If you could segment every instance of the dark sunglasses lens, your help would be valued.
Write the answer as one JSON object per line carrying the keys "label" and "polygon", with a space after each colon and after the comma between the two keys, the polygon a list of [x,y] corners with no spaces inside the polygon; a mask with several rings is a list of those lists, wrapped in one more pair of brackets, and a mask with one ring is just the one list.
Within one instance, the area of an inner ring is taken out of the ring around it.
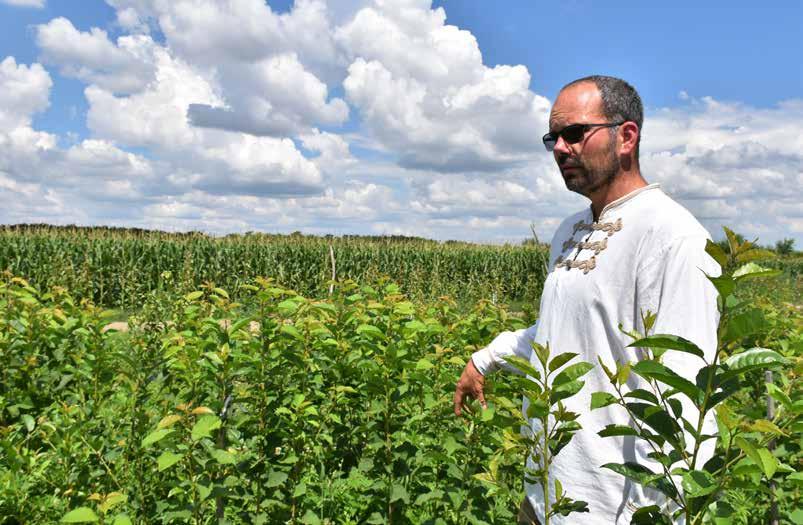
{"label": "dark sunglasses lens", "polygon": [[553,151],[557,141],[557,136],[550,133],[543,136],[542,140],[547,151],[549,152]]}
{"label": "dark sunglasses lens", "polygon": [[584,125],[580,124],[575,124],[567,127],[562,130],[560,134],[564,139],[567,143],[572,144],[579,143],[583,138],[585,133]]}

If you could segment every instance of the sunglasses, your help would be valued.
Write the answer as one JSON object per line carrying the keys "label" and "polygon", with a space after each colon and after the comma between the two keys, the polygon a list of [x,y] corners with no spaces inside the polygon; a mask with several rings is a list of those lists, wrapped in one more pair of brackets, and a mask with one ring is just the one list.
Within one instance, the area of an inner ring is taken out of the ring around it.
{"label": "sunglasses", "polygon": [[607,128],[619,126],[625,121],[616,123],[600,123],[578,124],[572,124],[565,127],[561,131],[547,133],[543,136],[542,140],[547,151],[552,152],[560,136],[565,142],[569,144],[575,144],[581,142],[584,138],[587,131],[594,127],[600,127]]}

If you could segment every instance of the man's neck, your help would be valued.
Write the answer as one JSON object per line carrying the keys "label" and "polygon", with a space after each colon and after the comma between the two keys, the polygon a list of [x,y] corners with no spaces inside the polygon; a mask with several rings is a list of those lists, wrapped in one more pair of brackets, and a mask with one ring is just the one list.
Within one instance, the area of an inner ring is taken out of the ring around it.
{"label": "man's neck", "polygon": [[639,170],[625,172],[621,171],[606,185],[600,188],[589,196],[594,220],[598,220],[601,213],[605,206],[614,201],[634,191],[647,185],[646,181],[641,175]]}

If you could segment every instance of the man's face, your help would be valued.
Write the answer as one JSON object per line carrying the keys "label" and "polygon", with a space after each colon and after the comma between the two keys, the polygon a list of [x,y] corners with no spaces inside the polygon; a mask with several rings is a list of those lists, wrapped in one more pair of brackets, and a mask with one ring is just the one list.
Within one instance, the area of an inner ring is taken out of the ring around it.
{"label": "man's face", "polygon": [[[619,169],[619,159],[615,153],[616,135],[610,132],[610,128],[595,127],[588,130],[580,142],[569,145],[563,138],[559,137],[553,152],[567,188],[588,197],[611,181]],[[602,113],[602,101],[598,90],[594,84],[586,82],[565,88],[559,95],[553,106],[550,117],[550,132],[560,131],[570,124],[607,123],[608,119]]]}

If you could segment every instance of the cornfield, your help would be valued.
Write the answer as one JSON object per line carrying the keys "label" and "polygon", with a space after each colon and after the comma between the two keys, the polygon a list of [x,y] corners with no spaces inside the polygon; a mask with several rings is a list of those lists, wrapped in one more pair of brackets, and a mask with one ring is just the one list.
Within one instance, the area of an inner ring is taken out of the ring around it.
{"label": "cornfield", "polygon": [[304,295],[317,296],[329,288],[334,264],[336,278],[367,282],[386,276],[396,282],[403,282],[411,297],[422,300],[447,295],[464,304],[486,298],[493,301],[537,304],[545,274],[547,251],[544,246],[491,246],[400,237],[321,237],[248,234],[215,238],[201,233],[176,234],[138,230],[24,225],[0,227],[0,268],[25,277],[44,289],[59,286],[69,289],[76,297],[109,307],[132,308],[142,304],[143,298],[151,291],[190,292],[205,283],[213,283],[237,294],[242,285],[258,277],[267,277]]}

